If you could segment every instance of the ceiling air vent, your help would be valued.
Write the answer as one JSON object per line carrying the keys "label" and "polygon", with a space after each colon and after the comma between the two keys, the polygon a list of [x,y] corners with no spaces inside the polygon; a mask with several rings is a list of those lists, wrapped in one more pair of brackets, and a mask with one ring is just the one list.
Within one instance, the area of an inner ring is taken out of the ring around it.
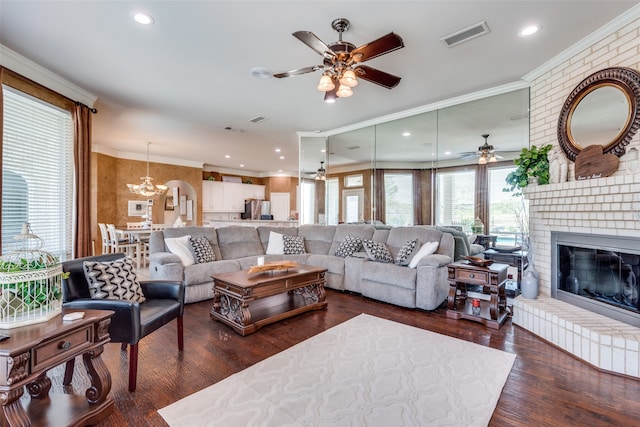
{"label": "ceiling air vent", "polygon": [[249,120],[250,122],[255,123],[257,124],[267,120],[267,118],[261,116],[257,116]]}
{"label": "ceiling air vent", "polygon": [[489,33],[490,31],[485,21],[482,22],[456,32],[441,39],[448,47],[451,47],[464,42],[483,35]]}

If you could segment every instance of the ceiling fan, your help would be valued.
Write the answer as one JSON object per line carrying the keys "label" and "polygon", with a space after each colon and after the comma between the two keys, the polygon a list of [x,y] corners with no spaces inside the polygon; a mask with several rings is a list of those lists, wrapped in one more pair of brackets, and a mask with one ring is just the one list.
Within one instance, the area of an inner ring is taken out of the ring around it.
{"label": "ceiling fan", "polygon": [[358,47],[348,42],[342,40],[342,33],[348,30],[350,23],[346,18],[338,18],[333,21],[331,25],[333,29],[339,33],[339,41],[327,45],[314,34],[308,31],[298,31],[291,34],[322,56],[324,60],[322,65],[315,65],[285,72],[274,74],[275,78],[283,78],[322,70],[323,74],[317,87],[321,91],[325,92],[325,101],[330,102],[335,101],[337,97],[344,98],[352,95],[352,88],[358,84],[357,77],[379,85],[388,89],[392,89],[399,84],[401,78],[368,66],[361,63],[404,47],[402,37],[392,32],[373,41]]}
{"label": "ceiling fan", "polygon": [[478,164],[483,164],[497,162],[497,159],[502,159],[503,157],[499,155],[495,154],[495,149],[492,145],[488,144],[488,140],[489,134],[483,134],[482,136],[485,140],[484,144],[479,147],[477,151],[467,152],[458,153],[456,157],[461,159],[466,160],[478,158]]}

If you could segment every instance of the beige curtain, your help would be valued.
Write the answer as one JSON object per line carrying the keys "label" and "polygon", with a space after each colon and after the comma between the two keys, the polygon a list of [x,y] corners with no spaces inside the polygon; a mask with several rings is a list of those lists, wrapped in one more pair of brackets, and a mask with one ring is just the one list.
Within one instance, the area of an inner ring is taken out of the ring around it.
{"label": "beige curtain", "polygon": [[91,130],[91,113],[96,111],[80,103],[76,103],[73,116],[74,122],[74,155],[75,177],[75,206],[76,212],[74,228],[74,240],[73,257],[78,258],[92,255],[91,237],[90,206],[90,189]]}
{"label": "beige curtain", "polygon": [[488,192],[488,168],[487,164],[478,164],[476,172],[476,185],[475,208],[476,217],[480,218],[485,227],[485,234],[489,234],[490,224],[489,225]]}

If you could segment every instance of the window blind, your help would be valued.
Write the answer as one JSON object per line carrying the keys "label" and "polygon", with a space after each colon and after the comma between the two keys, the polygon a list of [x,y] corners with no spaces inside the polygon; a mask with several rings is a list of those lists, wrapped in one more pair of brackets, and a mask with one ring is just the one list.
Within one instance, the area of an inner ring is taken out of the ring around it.
{"label": "window blind", "polygon": [[62,260],[71,259],[72,247],[73,184],[73,122],[71,113],[7,86],[3,84],[3,110],[2,207],[2,253],[6,254],[13,249],[13,237],[21,232],[23,223],[29,222],[33,233],[45,240],[43,249],[50,252]]}

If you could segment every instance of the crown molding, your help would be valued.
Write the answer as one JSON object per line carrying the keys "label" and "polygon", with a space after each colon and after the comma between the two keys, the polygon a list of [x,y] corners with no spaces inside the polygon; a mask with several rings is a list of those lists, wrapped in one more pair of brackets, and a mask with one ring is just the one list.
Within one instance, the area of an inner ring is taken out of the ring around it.
{"label": "crown molding", "polygon": [[[92,152],[106,155],[120,159],[132,160],[146,162],[147,160],[147,153],[138,153],[115,150],[107,146],[96,144],[92,144]],[[156,163],[167,164],[177,166],[191,167],[201,169],[205,165],[201,162],[179,159],[178,158],[157,156],[150,154],[149,157],[149,162]]]}
{"label": "crown molding", "polygon": [[634,6],[624,13],[617,17],[560,53],[545,63],[523,76],[522,79],[529,83],[554,69],[578,54],[588,48],[632,22],[640,18],[640,4]]}
{"label": "crown molding", "polygon": [[30,60],[1,44],[0,45],[0,64],[5,67],[50,89],[57,92],[74,101],[80,102],[90,107],[94,107],[97,97],[91,93],[70,82],[45,68]]}

